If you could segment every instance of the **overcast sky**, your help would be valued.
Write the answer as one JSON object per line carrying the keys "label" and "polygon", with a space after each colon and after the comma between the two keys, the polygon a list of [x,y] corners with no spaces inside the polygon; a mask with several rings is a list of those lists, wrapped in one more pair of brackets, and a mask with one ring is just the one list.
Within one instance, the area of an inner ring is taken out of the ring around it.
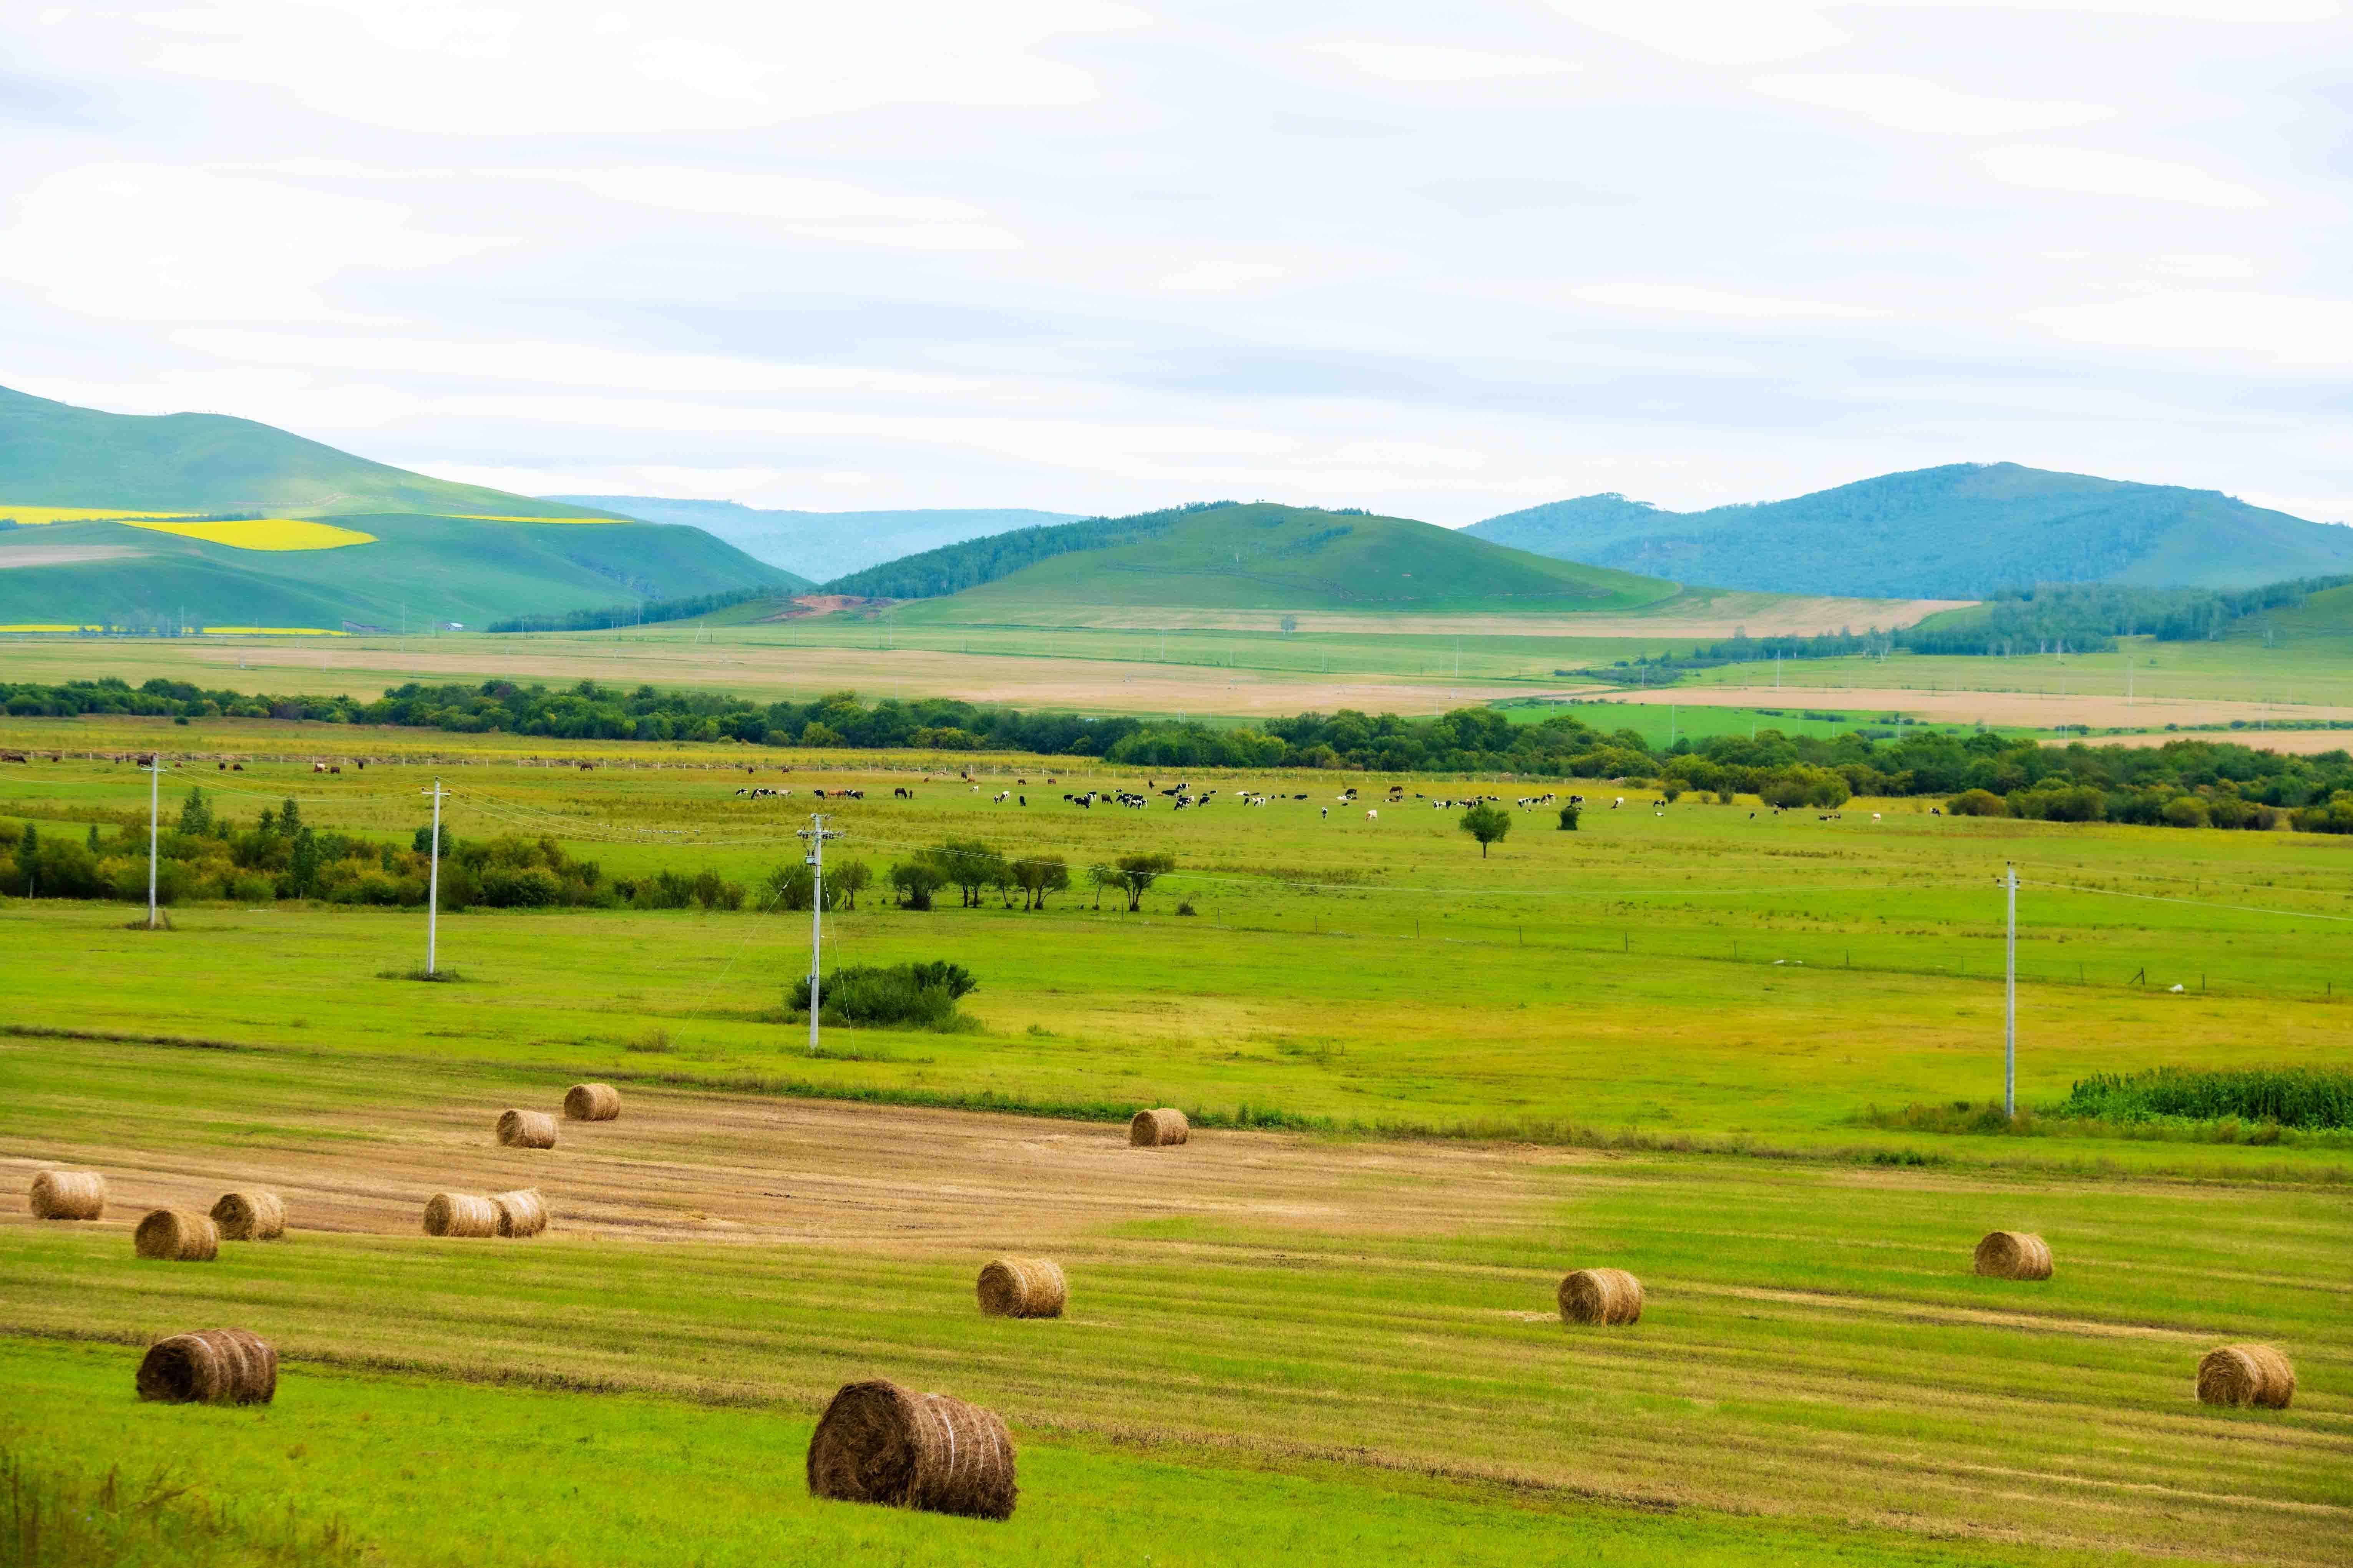
{"label": "overcast sky", "polygon": [[2336,0],[2017,0],[2006,5],[1739,0],[1140,5],[1092,1],[433,5],[412,0],[0,7],[1,385],[123,412],[234,412],[425,471],[513,488],[730,498],[778,507],[1015,506],[1111,512],[1220,496],[1366,507],[1451,523],[1599,489],[1683,507],[1785,496],[1900,468],[1994,459],[2219,489],[2331,521],[2353,517],[2353,291],[2346,211],[2353,182],[2353,26]]}

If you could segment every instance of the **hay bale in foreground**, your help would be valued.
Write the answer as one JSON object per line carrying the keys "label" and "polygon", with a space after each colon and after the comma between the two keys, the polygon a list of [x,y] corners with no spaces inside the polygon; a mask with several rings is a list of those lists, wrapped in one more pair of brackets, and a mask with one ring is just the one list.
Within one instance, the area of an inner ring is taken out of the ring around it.
{"label": "hay bale in foreground", "polygon": [[437,1237],[490,1237],[499,1234],[500,1210],[491,1199],[472,1194],[443,1193],[435,1194],[426,1205],[423,1223],[427,1234]]}
{"label": "hay bale in foreground", "polygon": [[107,1196],[106,1180],[102,1174],[93,1172],[42,1171],[34,1175],[29,1194],[30,1212],[37,1219],[94,1220],[102,1216]]}
{"label": "hay bale in foreground", "polygon": [[284,1205],[276,1194],[258,1190],[225,1193],[213,1205],[209,1214],[224,1240],[253,1241],[280,1239],[286,1229]]}
{"label": "hay bale in foreground", "polygon": [[813,1434],[806,1466],[811,1496],[831,1500],[878,1503],[977,1518],[1002,1520],[1013,1513],[1018,1495],[1015,1449],[1004,1423],[994,1412],[943,1394],[913,1393],[883,1379],[844,1385],[833,1398]]}
{"label": "hay bale in foreground", "polygon": [[218,1229],[209,1215],[193,1211],[160,1209],[150,1212],[138,1225],[133,1240],[137,1257],[178,1261],[212,1261],[217,1258],[219,1238]]}
{"label": "hay bale in foreground", "polygon": [[2199,1363],[2196,1384],[2197,1395],[2203,1404],[2284,1409],[2290,1405],[2298,1383],[2290,1359],[2273,1347],[2257,1344],[2225,1346],[2207,1352]]}
{"label": "hay bale in foreground", "polygon": [[2046,1242],[2038,1235],[1999,1230],[1988,1234],[1978,1245],[1974,1257],[1974,1271],[1980,1276],[2023,1280],[2040,1280],[2051,1279],[2053,1268],[2052,1253]]}
{"label": "hay bale in foreground", "polygon": [[1565,1277],[1556,1289],[1556,1300],[1563,1321],[1596,1325],[1628,1325],[1640,1321],[1644,1304],[1644,1293],[1640,1280],[1628,1271],[1612,1268],[1578,1269]]}
{"label": "hay bale in foreground", "polygon": [[279,1363],[274,1346],[242,1329],[218,1329],[175,1334],[158,1342],[149,1349],[136,1374],[137,1394],[142,1400],[178,1403],[266,1404],[273,1401]]}
{"label": "hay bale in foreground", "polygon": [[1182,1111],[1170,1107],[1138,1111],[1131,1121],[1130,1138],[1132,1146],[1151,1147],[1180,1145],[1188,1142],[1189,1123]]}
{"label": "hay bale in foreground", "polygon": [[617,1119],[620,1111],[620,1095],[612,1086],[601,1083],[581,1083],[568,1089],[564,1103],[565,1115],[569,1120],[598,1121]]}
{"label": "hay bale in foreground", "polygon": [[1007,1257],[992,1260],[981,1270],[976,1286],[979,1303],[983,1314],[1020,1318],[1060,1317],[1067,1301],[1067,1282],[1061,1268],[1050,1259]]}
{"label": "hay bale in foreground", "polygon": [[524,1189],[495,1194],[490,1200],[497,1212],[496,1235],[506,1237],[526,1237],[538,1235],[548,1227],[548,1213],[544,1201],[537,1189]]}
{"label": "hay bale in foreground", "polygon": [[502,1112],[497,1122],[497,1139],[502,1146],[539,1149],[553,1148],[556,1141],[556,1123],[554,1118],[547,1113],[510,1109]]}

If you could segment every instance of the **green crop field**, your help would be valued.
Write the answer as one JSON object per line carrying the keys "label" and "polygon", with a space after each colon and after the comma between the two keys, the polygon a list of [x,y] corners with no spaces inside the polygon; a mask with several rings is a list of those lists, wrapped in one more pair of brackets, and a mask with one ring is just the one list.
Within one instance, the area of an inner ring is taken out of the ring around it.
{"label": "green crop field", "polygon": [[[0,720],[0,819],[55,838],[145,828],[147,778],[104,755],[162,744],[167,816],[198,785],[237,826],[291,796],[308,823],[407,850],[439,777],[459,841],[546,837],[611,879],[710,870],[748,890],[744,909],[471,909],[439,918],[444,984],[422,984],[423,911],[270,900],[180,905],[151,933],[124,903],[0,899],[0,1163],[104,1170],[113,1202],[100,1225],[0,1221],[2,1540],[30,1562],[2337,1562],[2353,1510],[2353,1133],[2244,1123],[2084,1124],[2056,1114],[2076,1079],[2154,1067],[2345,1068],[2353,841],[2331,837],[1934,816],[1910,800],[1782,814],[1597,785],[1577,832],[1513,800],[1560,785],[1327,774],[1193,776],[1208,806],[1074,809],[1064,793],[1148,783],[1020,756],[873,757],[235,721]],[[950,837],[1084,866],[1144,850],[1175,861],[1135,911],[1076,882],[1045,907],[892,908],[879,885],[826,921],[828,966],[950,959],[979,978],[964,1033],[828,1027],[815,1057],[784,993],[807,964],[809,915],[762,909],[766,874],[798,860],[813,789],[845,786],[828,862],[884,868]],[[1021,1446],[1021,1507],[1002,1526],[810,1500],[798,1475],[812,1418],[841,1382],[879,1374],[1001,1410]],[[130,1394],[139,1349],[163,1331],[248,1325],[287,1357],[277,1403],[262,1411],[143,1406]],[[132,1221],[243,1184],[284,1193],[294,1231],[198,1266],[134,1260]],[[426,1195],[532,1184],[547,1194],[555,1228],[532,1242],[434,1241],[417,1232]],[[2279,1345],[2302,1378],[2287,1411],[2215,1411],[2189,1393],[2199,1354],[2242,1340]],[[1072,1279],[1065,1318],[1019,1324],[976,1314],[973,1275],[1002,1251],[1056,1256]],[[539,1152],[497,1148],[491,1120],[593,1076],[619,1085],[628,1109]],[[2001,1086],[2001,868],[2020,868],[2019,1124],[1976,1132]],[[1563,1271],[1606,1263],[1641,1275],[1649,1301],[1631,1329],[1567,1329],[1552,1308]],[[1968,1250],[1996,1226],[2044,1234],[2060,1261],[2047,1284],[1975,1278]],[[1514,826],[1485,858],[1436,799],[1502,795]],[[1128,1111],[1184,1107],[1198,1131],[1177,1150],[1128,1150]]]}

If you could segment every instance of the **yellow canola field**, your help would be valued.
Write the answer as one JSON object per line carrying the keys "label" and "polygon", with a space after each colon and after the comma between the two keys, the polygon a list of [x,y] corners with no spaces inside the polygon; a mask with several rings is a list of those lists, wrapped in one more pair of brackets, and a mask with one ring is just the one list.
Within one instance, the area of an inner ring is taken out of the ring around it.
{"label": "yellow canola field", "polygon": [[125,508],[81,508],[15,505],[0,501],[0,517],[26,526],[36,526],[79,521],[187,517],[194,514]]}
{"label": "yellow canola field", "polygon": [[376,542],[375,535],[327,523],[298,519],[269,518],[240,521],[187,522],[123,520],[124,525],[175,534],[238,549],[272,552],[326,550]]}

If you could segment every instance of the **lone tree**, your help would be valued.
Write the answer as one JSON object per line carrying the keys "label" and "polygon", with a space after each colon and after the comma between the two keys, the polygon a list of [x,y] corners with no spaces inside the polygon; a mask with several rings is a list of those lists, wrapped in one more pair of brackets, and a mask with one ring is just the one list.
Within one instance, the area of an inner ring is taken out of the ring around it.
{"label": "lone tree", "polygon": [[1173,871],[1176,867],[1175,856],[1163,852],[1124,856],[1118,858],[1111,885],[1127,892],[1129,912],[1138,911],[1143,894],[1163,875]]}
{"label": "lone tree", "polygon": [[1563,803],[1559,809],[1558,830],[1567,831],[1577,831],[1581,808],[1575,801]]}
{"label": "lone tree", "polygon": [[1066,889],[1071,885],[1067,864],[1060,856],[1027,857],[1013,862],[1011,868],[1015,883],[1026,895],[1025,909],[1042,909],[1047,893]]}
{"label": "lone tree", "polygon": [[1501,807],[1491,804],[1480,804],[1470,808],[1460,819],[1459,826],[1470,834],[1481,844],[1482,858],[1487,857],[1489,845],[1507,836],[1512,825],[1511,816]]}
{"label": "lone tree", "polygon": [[930,858],[920,856],[911,861],[895,863],[888,868],[887,879],[892,889],[900,894],[902,909],[927,910],[933,908],[933,899],[937,890],[947,883],[947,879]]}

